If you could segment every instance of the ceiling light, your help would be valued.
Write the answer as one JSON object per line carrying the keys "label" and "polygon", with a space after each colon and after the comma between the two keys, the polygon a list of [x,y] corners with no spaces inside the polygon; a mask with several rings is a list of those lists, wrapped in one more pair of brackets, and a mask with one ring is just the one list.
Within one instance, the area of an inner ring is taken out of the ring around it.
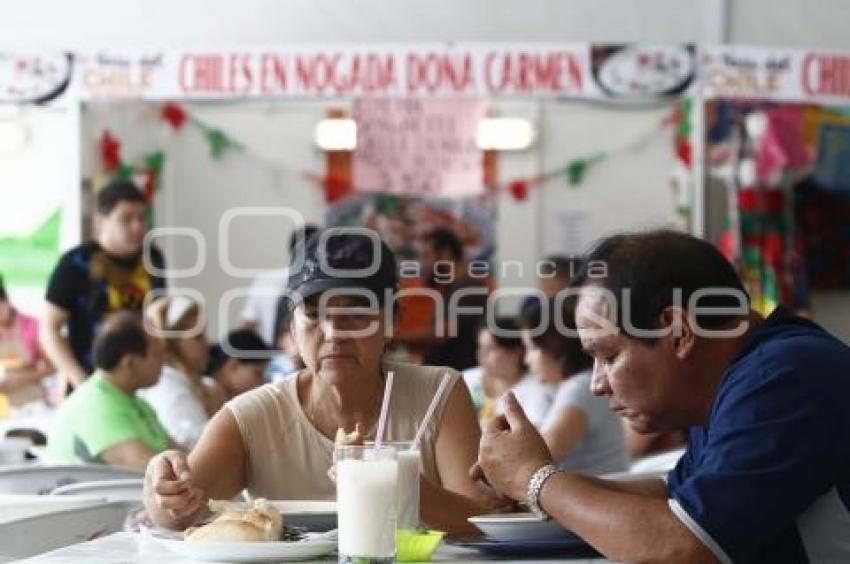
{"label": "ceiling light", "polygon": [[357,127],[354,119],[341,118],[336,119],[322,119],[316,126],[314,132],[314,141],[317,147],[325,151],[350,151],[355,149],[357,142]]}
{"label": "ceiling light", "polygon": [[514,151],[527,149],[532,145],[535,139],[535,132],[532,123],[528,120],[520,118],[484,118],[479,124],[477,132],[477,144],[480,149],[485,150]]}

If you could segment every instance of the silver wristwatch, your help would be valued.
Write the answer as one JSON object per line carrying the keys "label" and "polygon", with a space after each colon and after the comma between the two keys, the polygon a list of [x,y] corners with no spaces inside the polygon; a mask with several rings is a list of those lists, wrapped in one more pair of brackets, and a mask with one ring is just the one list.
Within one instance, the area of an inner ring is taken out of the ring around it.
{"label": "silver wristwatch", "polygon": [[556,473],[561,471],[558,467],[552,464],[546,464],[538,469],[532,476],[528,483],[526,497],[526,503],[531,511],[537,516],[541,518],[549,518],[548,514],[539,506],[539,497],[543,486],[547,479]]}

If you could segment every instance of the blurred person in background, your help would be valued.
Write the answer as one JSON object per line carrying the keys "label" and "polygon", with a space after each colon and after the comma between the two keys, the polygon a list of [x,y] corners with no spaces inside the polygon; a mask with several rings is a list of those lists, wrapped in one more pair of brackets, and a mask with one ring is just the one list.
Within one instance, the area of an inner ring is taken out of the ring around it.
{"label": "blurred person in background", "polygon": [[469,390],[480,421],[483,425],[497,413],[497,401],[503,394],[518,384],[526,375],[524,359],[525,349],[519,333],[519,326],[514,319],[507,317],[497,317],[492,328],[484,321],[479,325],[477,336],[478,349],[477,354],[479,366],[464,371],[463,376]]}
{"label": "blurred person in background", "polygon": [[[67,251],[60,259],[49,280],[46,294],[47,308],[44,322],[40,328],[40,341],[46,354],[59,373],[63,389],[70,390],[82,383],[93,370],[92,345],[96,329],[105,315],[114,311],[128,310],[141,313],[146,295],[150,290],[166,288],[166,280],[147,271],[143,259],[143,242],[148,229],[147,218],[148,204],[142,192],[130,181],[118,180],[104,187],[97,195],[97,212],[95,218],[97,239],[83,243]],[[161,271],[166,267],[163,255],[155,246],[151,246],[149,259],[152,265]]]}
{"label": "blurred person in background", "polygon": [[211,347],[207,370],[207,374],[217,382],[224,390],[229,400],[266,383],[265,376],[271,350],[258,334],[248,329],[239,329],[229,333],[223,342]]}
{"label": "blurred person in background", "polygon": [[267,381],[273,382],[295,373],[305,367],[303,360],[298,350],[298,346],[291,331],[292,314],[290,301],[284,295],[278,302],[278,312],[275,331],[274,352],[268,364],[265,377]]}
{"label": "blurred person in background", "polygon": [[157,385],[139,392],[152,406],[171,437],[185,450],[191,449],[197,441],[210,417],[215,414],[224,403],[226,396],[223,388],[210,378],[204,377],[209,355],[209,345],[205,335],[206,326],[204,313],[199,303],[185,295],[159,297],[149,305],[146,314],[153,329],[162,336],[165,347],[164,364],[161,368],[161,376]]}
{"label": "blurred person in background", "polygon": [[[422,273],[428,287],[439,291],[443,299],[443,313],[441,317],[435,310],[433,322],[424,334],[408,337],[408,343],[424,345],[425,350],[423,363],[427,365],[441,365],[463,370],[477,366],[477,344],[476,333],[478,325],[483,318],[487,300],[487,288],[481,279],[469,276],[462,243],[455,233],[446,228],[437,228],[423,235],[419,242],[419,256]],[[453,308],[452,299],[457,293],[462,293]],[[448,334],[451,327],[457,328],[454,335]],[[482,313],[478,314],[469,311],[477,308]],[[441,318],[443,327],[439,327]]]}
{"label": "blurred person in background", "polygon": [[568,287],[576,274],[580,269],[582,265],[582,261],[581,257],[557,255],[549,255],[542,260],[538,268],[538,281],[540,290],[549,298],[553,298],[562,290]]}
{"label": "blurred person in background", "polygon": [[130,312],[118,312],[107,317],[101,325],[93,346],[93,358],[97,368],[93,375],[84,381],[60,407],[48,437],[48,458],[54,463],[100,463],[143,470],[154,455],[169,448],[176,448],[150,405],[135,393],[153,385],[159,380],[163,357],[163,345],[159,339],[148,334],[144,329],[140,315]]}
{"label": "blurred person in background", "polygon": [[44,398],[44,391],[41,385],[43,379],[54,373],[54,369],[44,356],[38,342],[38,320],[18,311],[9,300],[2,278],[0,276],[0,393],[8,397],[8,402],[15,407]]}

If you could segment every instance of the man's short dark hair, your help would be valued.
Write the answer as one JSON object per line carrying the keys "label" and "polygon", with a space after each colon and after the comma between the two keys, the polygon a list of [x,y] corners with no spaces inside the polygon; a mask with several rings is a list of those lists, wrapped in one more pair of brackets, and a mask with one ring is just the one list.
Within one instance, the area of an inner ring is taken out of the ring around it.
{"label": "man's short dark hair", "polygon": [[5,286],[4,281],[2,276],[0,276],[0,300],[7,301],[8,297]]}
{"label": "man's short dark hair", "polygon": [[316,233],[318,232],[320,228],[313,224],[305,224],[303,227],[295,229],[290,236],[289,243],[289,249],[290,253],[293,253],[297,246],[305,242]]}
{"label": "man's short dark hair", "polygon": [[99,328],[93,344],[94,365],[101,370],[110,371],[115,369],[126,355],[131,354],[143,357],[147,354],[148,346],[147,337],[140,314],[129,311],[121,311],[108,315]]}
{"label": "man's short dark hair", "polygon": [[121,202],[131,202],[147,204],[147,201],[141,191],[133,182],[126,180],[117,180],[110,183],[101,190],[97,196],[97,209],[100,214],[107,215]]}
{"label": "man's short dark hair", "polygon": [[[531,337],[532,342],[546,353],[549,357],[563,361],[564,376],[567,377],[577,372],[588,369],[593,365],[593,359],[584,350],[580,340],[577,336],[562,333],[555,320],[560,318],[565,328],[575,331],[574,310],[575,300],[560,300],[530,296],[524,300],[521,306],[519,316],[519,324],[523,329],[535,330]],[[548,311],[548,322],[542,325],[544,309]]]}
{"label": "man's short dark hair", "polygon": [[463,247],[461,241],[453,231],[445,228],[436,228],[423,236],[423,240],[429,241],[437,253],[441,252],[445,250],[449,250],[454,260],[461,260],[464,256]]}
{"label": "man's short dark hair", "polygon": [[249,329],[239,329],[230,332],[224,339],[228,346],[226,350],[223,344],[217,344],[211,347],[207,369],[207,373],[212,375],[226,363],[228,359],[233,358],[241,362],[257,364],[263,364],[267,362],[267,355],[271,350],[262,338],[256,332]]}
{"label": "man's short dark hair", "polygon": [[[642,232],[623,233],[605,238],[596,243],[587,256],[587,262],[573,282],[573,286],[596,285],[611,292],[616,298],[617,327],[623,329],[624,314],[628,315],[632,327],[643,330],[659,329],[660,316],[666,307],[674,305],[674,290],[681,289],[682,307],[686,309],[692,295],[699,290],[719,289],[726,293],[707,295],[698,301],[700,308],[737,308],[741,306],[740,295],[749,303],[749,298],[733,265],[710,243],[687,234],[671,230],[661,229]],[[735,319],[736,314],[714,314],[695,317],[700,327],[715,329]],[[600,264],[605,264],[604,276],[595,277],[592,272]],[[624,311],[624,290],[630,291],[629,310]],[[658,340],[643,336],[635,336],[649,343]]]}

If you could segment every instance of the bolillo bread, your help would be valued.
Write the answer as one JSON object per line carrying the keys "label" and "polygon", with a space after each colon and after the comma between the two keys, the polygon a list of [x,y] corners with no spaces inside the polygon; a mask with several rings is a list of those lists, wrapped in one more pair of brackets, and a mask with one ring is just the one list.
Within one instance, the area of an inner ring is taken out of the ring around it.
{"label": "bolillo bread", "polygon": [[209,501],[209,507],[212,512],[222,512],[215,520],[204,526],[187,529],[184,534],[184,540],[191,542],[267,542],[280,540],[283,526],[283,520],[279,511],[265,499],[256,499],[251,509],[240,509],[229,502]]}

